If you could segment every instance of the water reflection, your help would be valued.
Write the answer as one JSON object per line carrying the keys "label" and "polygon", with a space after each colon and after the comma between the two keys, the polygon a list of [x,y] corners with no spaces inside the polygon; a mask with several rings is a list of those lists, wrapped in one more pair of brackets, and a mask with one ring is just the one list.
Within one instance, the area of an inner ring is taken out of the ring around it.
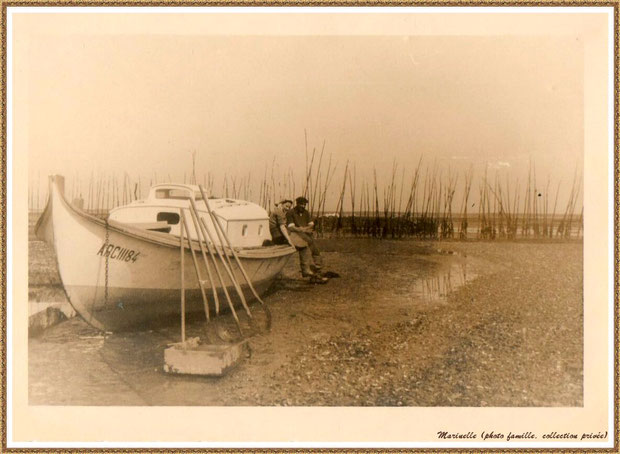
{"label": "water reflection", "polygon": [[468,269],[466,261],[452,262],[449,266],[445,267],[432,277],[417,280],[413,282],[411,290],[415,297],[419,298],[429,302],[437,302],[444,301],[449,294],[468,282],[474,279],[477,275]]}

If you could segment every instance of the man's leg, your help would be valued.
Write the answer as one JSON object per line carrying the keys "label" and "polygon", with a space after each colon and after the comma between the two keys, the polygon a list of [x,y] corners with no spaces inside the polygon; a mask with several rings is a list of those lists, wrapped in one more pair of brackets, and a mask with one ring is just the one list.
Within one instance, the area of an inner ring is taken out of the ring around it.
{"label": "man's leg", "polygon": [[301,248],[297,248],[299,253],[300,263],[301,272],[303,277],[307,277],[314,274],[311,269],[312,258],[312,254],[309,247],[305,247]]}
{"label": "man's leg", "polygon": [[310,249],[311,256],[314,264],[315,271],[320,272],[323,266],[323,263],[320,251],[313,238],[310,239],[308,249]]}

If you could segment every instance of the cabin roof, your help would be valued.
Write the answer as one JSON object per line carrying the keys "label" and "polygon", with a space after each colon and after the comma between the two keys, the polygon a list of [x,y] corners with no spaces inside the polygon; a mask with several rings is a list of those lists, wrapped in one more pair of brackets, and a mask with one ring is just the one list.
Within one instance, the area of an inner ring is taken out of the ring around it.
{"label": "cabin roof", "polygon": [[[164,207],[175,207],[180,208],[189,206],[189,201],[183,197],[171,197],[157,198],[155,193],[159,190],[173,189],[180,190],[185,190],[190,192],[190,197],[196,200],[197,208],[200,210],[204,209],[204,202],[200,194],[200,189],[198,185],[183,184],[177,183],[160,183],[150,187],[149,193],[146,199],[135,201],[124,207],[115,208],[113,211],[127,207],[151,207],[156,209]],[[213,198],[209,197],[211,209],[218,212],[219,215],[227,219],[268,219],[267,212],[260,206],[247,201],[228,198]]]}
{"label": "cabin roof", "polygon": [[152,185],[150,189],[151,191],[155,189],[174,188],[180,188],[187,189],[192,191],[199,192],[200,190],[198,185],[183,184],[177,183],[159,183],[159,184]]}
{"label": "cabin roof", "polygon": [[[168,199],[166,198],[161,198],[156,196],[156,192],[164,190],[182,190],[189,191],[193,199],[198,200],[202,199],[199,185],[195,185],[175,183],[161,183],[151,186],[148,193],[147,200],[155,200],[159,201]],[[209,199],[219,199],[219,198],[206,194]],[[177,197],[171,197],[171,199],[175,199]]]}

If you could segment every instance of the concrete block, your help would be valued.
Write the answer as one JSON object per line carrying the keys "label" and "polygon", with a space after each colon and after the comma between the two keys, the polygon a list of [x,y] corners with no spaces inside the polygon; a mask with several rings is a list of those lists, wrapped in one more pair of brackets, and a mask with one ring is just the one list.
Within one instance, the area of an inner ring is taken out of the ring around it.
{"label": "concrete block", "polygon": [[195,338],[185,341],[185,345],[181,343],[175,344],[164,350],[164,371],[168,373],[215,376],[221,376],[225,374],[239,363],[247,351],[247,341],[243,341],[238,343],[222,345],[204,344],[199,344]]}

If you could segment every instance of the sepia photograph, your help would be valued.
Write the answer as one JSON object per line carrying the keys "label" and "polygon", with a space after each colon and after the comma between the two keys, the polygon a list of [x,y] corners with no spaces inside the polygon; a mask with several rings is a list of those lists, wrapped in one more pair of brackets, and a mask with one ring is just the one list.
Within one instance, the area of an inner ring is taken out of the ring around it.
{"label": "sepia photograph", "polygon": [[614,390],[614,178],[614,54],[616,6],[561,8],[292,8],[18,7],[7,8],[8,76],[8,257],[7,328],[9,441],[16,447],[124,447],[126,442],[155,447],[394,447],[617,448]]}

